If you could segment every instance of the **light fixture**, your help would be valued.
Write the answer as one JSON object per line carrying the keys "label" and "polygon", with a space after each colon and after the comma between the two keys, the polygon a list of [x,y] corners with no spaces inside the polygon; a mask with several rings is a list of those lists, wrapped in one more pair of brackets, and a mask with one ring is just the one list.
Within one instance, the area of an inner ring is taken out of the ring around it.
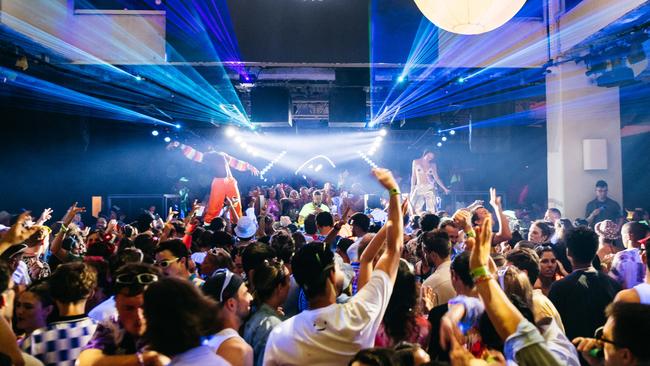
{"label": "light fixture", "polygon": [[415,0],[416,4],[425,17],[440,28],[453,33],[469,35],[485,33],[495,29],[501,26],[511,19],[523,6],[527,0]]}
{"label": "light fixture", "polygon": [[443,143],[442,145],[442,142],[438,142],[437,145],[437,147],[442,147]]}
{"label": "light fixture", "polygon": [[236,135],[237,131],[232,126],[228,126],[230,127],[227,127],[225,133],[227,137],[234,137]]}
{"label": "light fixture", "polygon": [[160,133],[156,130],[154,130],[150,133],[154,136],[158,136],[159,134]]}
{"label": "light fixture", "polygon": [[444,142],[448,141],[447,140],[447,137],[445,136],[444,136],[440,139]]}
{"label": "light fixture", "polygon": [[455,136],[456,132],[455,130],[451,130],[450,129],[449,134],[453,136],[454,134]]}
{"label": "light fixture", "polygon": [[167,137],[164,138],[164,141],[167,143],[171,142],[171,138],[167,136]]}
{"label": "light fixture", "polygon": [[175,128],[178,129],[182,128],[181,127],[181,125],[182,124],[179,123],[175,124]]}

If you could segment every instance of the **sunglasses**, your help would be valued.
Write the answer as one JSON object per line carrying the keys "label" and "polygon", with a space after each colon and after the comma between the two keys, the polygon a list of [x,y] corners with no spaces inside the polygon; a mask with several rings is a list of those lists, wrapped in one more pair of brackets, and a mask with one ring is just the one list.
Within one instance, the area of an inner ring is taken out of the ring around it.
{"label": "sunglasses", "polygon": [[156,265],[162,268],[166,268],[170,266],[172,264],[180,260],[180,258],[174,258],[176,259],[164,260],[156,261],[155,264]]}
{"label": "sunglasses", "polygon": [[594,337],[597,340],[604,343],[608,343],[620,348],[626,348],[613,340],[609,340],[603,337],[604,329],[605,328],[601,326],[595,330]]}
{"label": "sunglasses", "polygon": [[234,273],[226,269],[224,269],[222,270],[217,271],[217,274],[226,272],[225,273],[225,279],[221,288],[220,294],[219,297],[219,302],[223,302],[223,294],[225,290],[231,281]]}
{"label": "sunglasses", "polygon": [[138,284],[141,285],[148,285],[154,282],[158,281],[158,276],[154,274],[148,273],[141,273],[136,275],[130,274],[126,274],[118,275],[115,280],[117,284],[132,285]]}

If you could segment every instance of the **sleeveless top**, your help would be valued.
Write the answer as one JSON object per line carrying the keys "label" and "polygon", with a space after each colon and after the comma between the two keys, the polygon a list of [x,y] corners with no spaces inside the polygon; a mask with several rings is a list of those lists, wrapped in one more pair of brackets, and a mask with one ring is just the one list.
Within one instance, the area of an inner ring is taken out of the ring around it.
{"label": "sleeveless top", "polygon": [[640,303],[643,304],[650,305],[650,284],[646,283],[642,283],[633,287],[637,293],[640,299]]}
{"label": "sleeveless top", "polygon": [[237,337],[242,338],[237,331],[231,328],[226,328],[215,334],[209,338],[203,343],[213,349],[216,353],[219,348],[226,340]]}

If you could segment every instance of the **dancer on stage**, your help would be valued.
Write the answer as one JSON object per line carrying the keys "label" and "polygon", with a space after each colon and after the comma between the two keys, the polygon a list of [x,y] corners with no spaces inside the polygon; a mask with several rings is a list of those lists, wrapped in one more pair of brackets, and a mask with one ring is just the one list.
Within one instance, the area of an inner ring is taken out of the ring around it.
{"label": "dancer on stage", "polygon": [[[412,169],[410,199],[415,214],[419,215],[425,211],[435,212],[437,208],[436,201],[436,193],[435,184],[437,183],[446,195],[449,191],[442,182],[438,175],[436,163],[434,162],[435,154],[429,150],[425,150],[421,158],[412,161]],[[426,210],[421,210],[424,205]]]}
{"label": "dancer on stage", "polygon": [[168,149],[180,148],[184,156],[189,159],[201,163],[205,163],[213,167],[214,177],[211,186],[211,190],[209,199],[204,216],[204,222],[209,223],[220,214],[224,206],[224,203],[227,197],[234,203],[234,208],[240,218],[242,214],[241,198],[238,188],[238,184],[231,172],[230,167],[240,171],[249,171],[256,176],[260,173],[255,167],[248,163],[237,159],[223,152],[211,151],[204,153],[200,152],[189,146],[174,141],[168,145]]}

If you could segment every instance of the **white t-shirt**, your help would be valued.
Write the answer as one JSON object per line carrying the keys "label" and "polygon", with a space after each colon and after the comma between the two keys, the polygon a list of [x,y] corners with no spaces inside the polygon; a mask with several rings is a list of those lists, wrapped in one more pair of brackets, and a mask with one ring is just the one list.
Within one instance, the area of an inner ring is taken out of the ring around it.
{"label": "white t-shirt", "polygon": [[359,246],[363,238],[363,236],[359,236],[355,241],[347,250],[346,253],[351,262],[359,262],[359,256],[358,254]]}
{"label": "white t-shirt", "polygon": [[393,284],[387,274],[380,270],[375,270],[367,284],[348,302],[344,304],[333,304],[323,308],[312,310],[306,310],[276,326],[270,334],[265,348],[264,365],[307,365],[311,366],[326,365],[345,365],[361,349],[373,347],[376,333],[385,313],[393,288]]}

